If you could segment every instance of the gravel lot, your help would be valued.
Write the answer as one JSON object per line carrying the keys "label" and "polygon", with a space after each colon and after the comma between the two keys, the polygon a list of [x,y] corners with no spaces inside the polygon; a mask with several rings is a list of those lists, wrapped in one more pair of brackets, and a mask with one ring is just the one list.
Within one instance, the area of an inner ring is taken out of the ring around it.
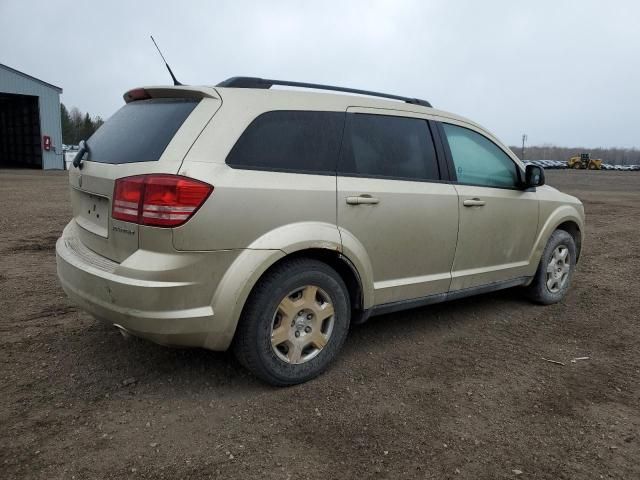
{"label": "gravel lot", "polygon": [[[528,478],[571,479],[640,478],[640,172],[548,171],[547,182],[582,199],[586,207],[588,231],[573,288],[563,303],[545,308],[523,301],[517,289],[372,319],[369,323],[354,329],[340,358],[326,374],[308,384],[278,390],[264,385],[245,372],[230,355],[205,351],[169,349],[138,340],[125,341],[115,329],[99,323],[70,304],[56,281],[54,244],[70,215],[65,172],[0,171],[0,307],[0,478],[266,478],[463,478],[467,479]],[[543,361],[541,357],[565,363],[561,365]],[[590,358],[572,363],[574,357]]]}

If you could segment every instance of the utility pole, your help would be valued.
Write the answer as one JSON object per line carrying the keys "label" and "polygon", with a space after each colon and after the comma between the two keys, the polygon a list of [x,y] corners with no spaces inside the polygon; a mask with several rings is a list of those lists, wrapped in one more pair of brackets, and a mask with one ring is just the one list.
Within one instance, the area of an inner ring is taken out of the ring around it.
{"label": "utility pole", "polygon": [[522,137],[522,143],[521,156],[521,160],[524,160],[525,158],[525,142],[527,139],[528,138],[526,134],[523,134]]}

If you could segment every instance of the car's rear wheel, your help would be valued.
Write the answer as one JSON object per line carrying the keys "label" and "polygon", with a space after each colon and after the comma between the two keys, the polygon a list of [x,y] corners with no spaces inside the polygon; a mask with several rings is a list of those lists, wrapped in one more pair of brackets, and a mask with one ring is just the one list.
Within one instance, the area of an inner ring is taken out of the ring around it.
{"label": "car's rear wheel", "polygon": [[282,386],[292,385],[310,380],[326,369],[341,348],[347,335],[350,318],[349,299],[346,287],[340,276],[326,264],[312,259],[294,259],[277,266],[261,279],[247,301],[234,340],[234,352],[241,363],[261,379],[273,385]]}
{"label": "car's rear wheel", "polygon": [[551,236],[545,248],[533,281],[528,288],[529,297],[535,302],[543,304],[550,304],[559,302],[565,295],[569,288],[575,267],[576,255],[576,248],[574,239],[568,232],[561,230],[556,230]]}

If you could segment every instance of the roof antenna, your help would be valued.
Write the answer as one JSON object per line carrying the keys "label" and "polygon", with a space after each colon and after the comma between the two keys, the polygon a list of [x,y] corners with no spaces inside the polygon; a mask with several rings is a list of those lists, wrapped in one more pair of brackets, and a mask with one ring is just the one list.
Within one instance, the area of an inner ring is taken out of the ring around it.
{"label": "roof antenna", "polygon": [[150,35],[151,39],[163,60],[167,69],[173,80],[175,86],[182,86],[183,84],[179,82],[173,73],[164,56],[163,55],[156,42],[152,35]]}

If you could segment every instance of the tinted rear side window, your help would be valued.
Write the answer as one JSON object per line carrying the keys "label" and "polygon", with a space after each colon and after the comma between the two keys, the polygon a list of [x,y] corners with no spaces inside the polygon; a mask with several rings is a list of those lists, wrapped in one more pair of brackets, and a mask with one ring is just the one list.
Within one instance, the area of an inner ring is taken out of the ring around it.
{"label": "tinted rear side window", "polygon": [[120,109],[88,139],[87,143],[89,148],[88,160],[94,162],[117,164],[151,161],[158,160],[177,131],[196,106],[198,100],[168,99],[151,99],[128,103]]}
{"label": "tinted rear side window", "polygon": [[427,120],[402,117],[365,114],[348,114],[343,152],[339,168],[340,173],[371,177],[413,180],[439,180],[439,173],[434,145]]}
{"label": "tinted rear side window", "polygon": [[240,168],[317,173],[335,173],[343,128],[345,114],[337,112],[299,111],[273,111],[262,114],[250,124],[233,147],[226,160],[227,164],[235,168]]}

